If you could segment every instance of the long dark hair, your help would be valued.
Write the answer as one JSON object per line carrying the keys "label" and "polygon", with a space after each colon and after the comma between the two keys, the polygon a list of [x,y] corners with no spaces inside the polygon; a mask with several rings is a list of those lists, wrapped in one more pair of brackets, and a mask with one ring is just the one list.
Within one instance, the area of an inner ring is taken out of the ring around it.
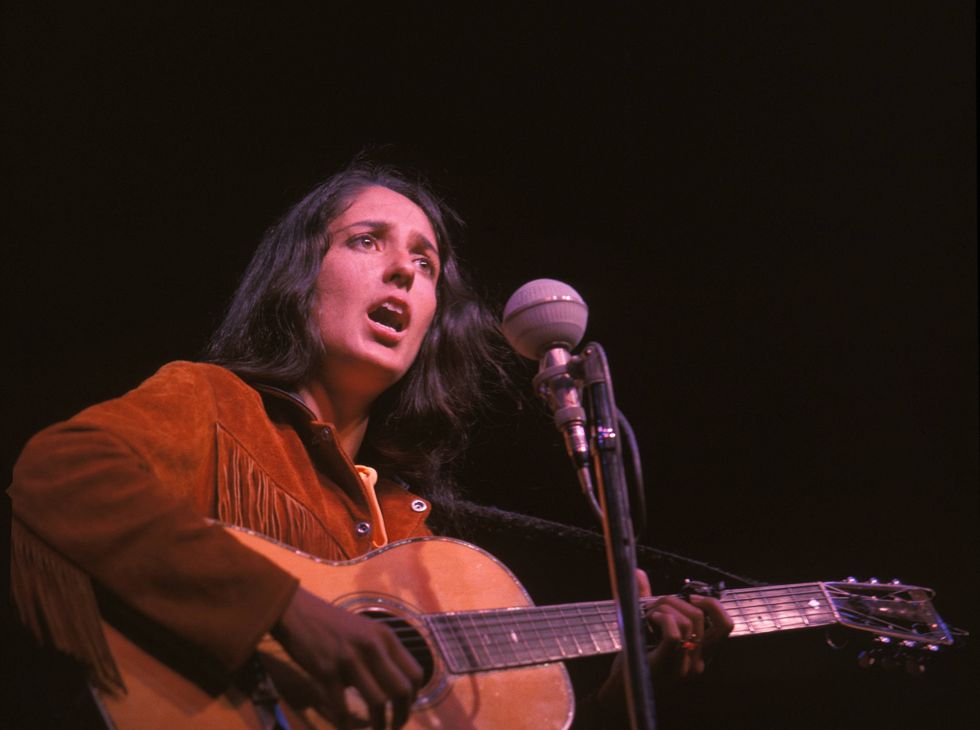
{"label": "long dark hair", "polygon": [[326,232],[329,223],[365,188],[381,185],[410,199],[426,213],[436,236],[441,262],[436,313],[416,359],[406,375],[375,402],[360,459],[405,480],[431,497],[451,502],[454,490],[453,469],[465,444],[468,429],[493,386],[509,382],[504,362],[510,357],[499,334],[496,321],[468,281],[457,259],[453,237],[461,228],[460,218],[419,179],[413,179],[391,167],[359,161],[318,185],[268,230],[247,268],[224,317],[205,350],[204,359],[234,371],[243,378],[294,389],[311,377],[321,361],[322,347],[317,319],[316,279],[329,243]]}

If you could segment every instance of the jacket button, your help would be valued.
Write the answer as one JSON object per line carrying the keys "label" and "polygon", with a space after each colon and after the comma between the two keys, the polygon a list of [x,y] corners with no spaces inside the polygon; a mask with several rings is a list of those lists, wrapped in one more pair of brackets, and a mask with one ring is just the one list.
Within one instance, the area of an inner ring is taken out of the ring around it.
{"label": "jacket button", "polygon": [[334,436],[328,427],[319,427],[312,429],[311,438],[313,445],[319,448],[323,448],[332,442]]}
{"label": "jacket button", "polygon": [[364,521],[358,522],[355,526],[355,530],[358,535],[363,536],[369,534],[371,531],[371,526],[369,522]]}
{"label": "jacket button", "polygon": [[420,499],[412,500],[411,509],[416,512],[424,512],[427,508],[427,503]]}

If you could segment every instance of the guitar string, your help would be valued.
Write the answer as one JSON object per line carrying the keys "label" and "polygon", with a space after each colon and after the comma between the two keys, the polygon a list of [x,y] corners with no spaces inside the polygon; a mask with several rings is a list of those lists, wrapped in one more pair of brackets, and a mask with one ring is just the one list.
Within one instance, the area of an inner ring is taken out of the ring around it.
{"label": "guitar string", "polygon": [[[509,642],[498,644],[493,640],[500,637],[485,633],[479,635],[482,646],[473,644],[470,635],[458,636],[455,631],[450,638],[456,640],[456,646],[447,647],[457,666],[461,665],[462,671],[524,665],[547,661],[574,658],[585,654],[608,653],[620,649],[618,641],[608,639],[603,645],[587,633],[585,645],[592,644],[591,650],[587,645],[584,653],[580,642],[573,636],[574,649],[562,643],[562,636],[544,637],[538,636],[532,637],[539,647],[529,647],[527,640],[516,646]],[[427,643],[416,634],[416,645],[410,653],[424,661],[430,661],[432,656]],[[540,652],[545,649],[543,639],[556,642],[544,656]],[[485,660],[475,655],[482,652]],[[786,626],[781,628],[803,628]]]}
{"label": "guitar string", "polygon": [[[483,632],[478,635],[480,642],[474,644],[472,634],[461,634],[452,626],[452,634],[447,636],[436,628],[434,632],[449,640],[446,644],[447,651],[456,662],[472,669],[518,665],[553,659],[573,658],[578,656],[612,652],[621,648],[612,634],[602,642],[588,632],[584,636],[581,644],[575,636],[570,637],[575,648],[562,641],[560,636],[545,636],[537,635],[530,638],[539,646],[531,647],[527,638],[516,645],[505,639],[505,635]],[[422,663],[431,660],[431,651],[426,641],[416,633],[412,645],[406,647]],[[748,627],[748,631],[764,632],[764,627]],[[803,624],[794,627],[786,626],[780,628],[802,628]],[[485,658],[481,658],[476,654],[483,654]],[[583,652],[582,643],[587,647]]]}
{"label": "guitar string", "polygon": [[[518,656],[518,649],[528,650],[529,640],[538,643],[539,649],[546,649],[545,642],[553,644],[548,657],[566,658],[583,654],[580,637],[595,650],[585,649],[588,654],[617,649],[618,624],[608,620],[615,607],[606,602],[591,604],[574,604],[570,607],[529,607],[516,617],[513,609],[493,613],[474,612],[467,614],[438,614],[448,625],[444,627],[432,623],[430,627],[439,637],[457,646],[447,648],[468,652],[473,659],[478,659],[474,654],[481,651],[490,663],[496,665],[530,661],[530,656]],[[765,597],[751,597],[763,593],[786,592],[783,587],[763,592],[756,589],[737,589],[736,596],[727,591],[723,599],[734,599],[734,604],[728,607],[730,612],[740,614],[741,619],[758,618],[766,622],[762,625],[746,620],[741,621],[750,632],[787,628],[801,628],[824,618],[836,620],[824,595],[810,584],[802,597],[817,595],[824,599],[822,611],[815,611],[812,606],[799,600],[800,595],[773,604]],[[427,642],[414,627],[404,627],[404,619],[390,618],[381,621],[403,624],[394,631],[414,656],[428,661],[432,656]],[[747,611],[738,602],[750,603],[754,600],[769,604],[756,612]],[[459,625],[464,617],[471,624],[469,632],[476,631],[481,645],[473,643],[471,634],[464,633],[465,628]],[[601,647],[594,634],[597,629],[608,634],[605,642],[608,648]],[[772,614],[793,610],[799,611],[805,615],[771,618]],[[876,620],[879,625],[894,629],[895,623]],[[563,638],[574,643],[575,649],[568,649],[562,642]],[[523,641],[516,639],[517,630],[526,631]],[[567,633],[570,629],[581,630],[579,635]],[[536,635],[528,637],[526,633],[529,628]],[[590,616],[583,615],[583,610],[591,612]],[[441,628],[451,629],[448,635]],[[565,636],[554,633],[564,630]],[[810,609],[801,611],[803,604]],[[474,661],[466,661],[472,667]],[[502,651],[510,656],[501,656]],[[556,627],[553,622],[562,624]]]}
{"label": "guitar string", "polygon": [[[468,614],[442,614],[448,621],[465,615],[466,620],[479,622],[481,627],[492,628],[500,626],[504,627],[527,626],[561,620],[563,630],[581,625],[595,625],[613,623],[615,619],[615,609],[610,605],[598,606],[594,616],[584,616],[580,613],[569,613],[565,608],[549,607],[540,607],[517,613],[512,609],[489,612],[475,612]],[[778,614],[782,618],[792,618],[795,613],[809,617],[832,612],[829,605],[822,601],[816,608],[807,601],[797,600],[763,605],[743,605],[733,604],[727,607],[730,612],[746,618],[764,617],[768,615]]]}
{"label": "guitar string", "polygon": [[[472,638],[474,631],[483,644],[482,650],[493,664],[526,663],[537,655],[528,653],[532,641],[538,644],[537,651],[545,649],[545,642],[558,641],[559,649],[557,655],[553,650],[548,652],[548,657],[564,658],[582,655],[581,645],[573,635],[572,639],[576,645],[575,654],[570,654],[568,649],[562,648],[559,636],[543,634],[540,630],[540,621],[533,625],[507,627],[483,625],[478,627],[472,616],[468,616],[472,628],[466,631],[459,616],[452,616],[449,622],[444,621],[451,633],[447,636],[440,629],[439,622],[433,622],[433,628],[441,637],[449,639],[459,645],[472,645]],[[602,647],[588,626],[577,626],[580,630],[583,643],[592,645],[594,649],[586,653],[594,654],[603,651],[614,651],[618,646],[610,634]],[[517,630],[524,630],[524,640],[514,642]],[[556,628],[551,624],[545,628],[553,633]],[[534,637],[528,634],[529,627],[535,632]],[[491,654],[491,649],[496,650],[496,661]],[[519,656],[518,651],[524,649],[524,654]],[[505,652],[506,656],[502,656],[500,652]],[[608,626],[603,628],[608,632]],[[488,639],[494,643],[488,643]]]}
{"label": "guitar string", "polygon": [[[616,645],[614,631],[618,631],[618,624],[608,621],[611,604],[572,604],[574,613],[563,607],[528,607],[522,616],[515,617],[511,611],[488,614],[466,614],[473,630],[482,631],[483,652],[488,654],[491,647],[486,640],[505,639],[504,643],[493,642],[492,649],[506,648],[516,659],[515,646],[516,631],[532,629],[535,633],[532,639],[540,645],[545,641],[557,641],[560,657],[569,653],[561,643],[561,637],[553,633],[560,629],[567,634],[569,628],[582,630],[581,635],[598,650],[602,648],[596,642],[594,631],[600,629],[608,634],[607,643]],[[736,603],[728,608],[743,618],[771,615],[774,611],[801,610],[800,596],[791,597],[790,602],[771,603],[758,613],[748,613],[738,602],[766,601],[765,593],[788,593],[787,587],[779,586],[767,590],[751,589],[737,589],[727,592],[724,598],[734,599]],[[422,647],[426,649],[422,656],[428,658],[428,644],[414,628],[404,626],[404,619],[393,618],[379,619],[387,623],[403,624],[394,630],[406,648],[415,649]],[[780,623],[807,625],[809,620],[818,620],[826,611],[815,613],[812,606],[807,606],[811,609],[808,617],[785,616],[767,621],[775,627],[780,627]],[[793,585],[798,595],[802,590],[806,595],[823,593],[813,590],[816,584]],[[447,637],[459,644],[470,643],[470,636],[458,636]],[[576,655],[583,653],[577,637],[574,633],[569,637],[574,642]],[[750,621],[742,622],[751,629],[761,629],[758,623],[753,627]],[[583,609],[593,612],[591,617],[583,616]],[[573,624],[569,624],[569,615],[578,620]],[[541,633],[542,623],[546,624],[547,633]],[[561,622],[561,626],[555,627],[553,621]],[[786,605],[794,607],[787,610]]]}
{"label": "guitar string", "polygon": [[[591,609],[597,617],[604,617],[615,610],[615,606],[610,602],[598,602],[593,604],[571,604],[567,606],[551,606],[529,607],[517,609],[512,608],[483,610],[466,613],[452,614],[430,614],[434,616],[472,616],[485,620],[502,619],[511,620],[539,616],[545,619],[561,617],[569,613],[576,618],[582,618],[581,609]],[[764,607],[763,613],[768,611],[813,610],[814,608],[807,599],[821,598],[820,607],[830,607],[821,591],[810,591],[805,594],[799,594],[781,602],[767,601],[758,607]],[[729,604],[736,610],[743,610],[750,601],[763,601],[763,599],[731,598],[726,595],[721,601],[723,605]],[[654,599],[642,599],[642,603],[648,607]],[[753,609],[757,606],[747,606]]]}
{"label": "guitar string", "polygon": [[[500,639],[500,645],[509,647],[515,644],[534,642],[541,644],[545,642],[561,642],[565,637],[574,641],[584,639],[588,642],[615,642],[618,638],[618,624],[611,622],[586,626],[548,626],[539,621],[533,623],[521,622],[506,626],[481,624],[472,626],[471,630],[478,632],[481,640],[492,639]],[[760,623],[749,620],[735,620],[736,626],[745,626],[749,631],[758,632],[823,625],[834,622],[833,614],[826,612],[804,616],[790,616],[777,619],[767,618]],[[470,636],[452,636],[450,640],[459,642],[470,641]],[[519,630],[524,635],[515,642],[514,637]],[[607,634],[607,637],[596,636],[597,631]]]}
{"label": "guitar string", "polygon": [[[472,629],[502,636],[511,637],[511,633],[520,630],[529,630],[538,631],[546,627],[549,631],[578,632],[582,635],[588,635],[598,630],[618,630],[618,623],[613,615],[594,617],[590,621],[578,616],[559,615],[526,617],[504,621],[498,617],[492,618],[483,615],[477,619],[468,616]],[[827,618],[834,619],[833,611],[811,609],[807,612],[794,613],[765,611],[751,612],[737,609],[731,612],[733,620],[760,628],[759,621],[778,627],[791,624],[802,626]],[[396,626],[393,629],[397,635],[406,637],[419,633],[415,629]],[[556,628],[553,623],[561,623]]]}
{"label": "guitar string", "polygon": [[[577,656],[585,653],[590,654],[616,650],[619,644],[615,626],[604,627],[606,636],[596,636],[594,631],[562,636],[553,634],[528,636],[526,632],[521,641],[513,642],[510,632],[505,633],[489,631],[484,631],[478,635],[482,648],[473,643],[473,635],[460,635],[456,632],[449,636],[447,644],[452,648],[458,648],[466,646],[481,648],[486,652],[495,651],[498,658],[501,651],[510,656],[516,656],[522,649],[525,653],[533,648],[539,651],[547,651],[549,656]],[[807,623],[802,621],[786,622],[781,627],[773,622],[762,626],[741,622],[745,629],[737,633],[764,633],[768,630],[802,628],[808,625],[821,625],[817,619]]]}
{"label": "guitar string", "polygon": [[[561,630],[583,626],[594,629],[598,626],[615,625],[615,611],[613,606],[606,604],[594,605],[594,616],[583,616],[581,612],[569,613],[565,607],[534,607],[517,614],[511,609],[488,613],[478,612],[467,614],[432,614],[433,618],[441,615],[445,621],[464,616],[471,622],[478,622],[478,627],[487,629],[532,627],[536,624],[561,621]],[[824,614],[833,614],[826,602],[815,608],[808,602],[797,600],[757,606],[753,605],[748,606],[737,603],[727,606],[729,613],[738,615],[732,618],[754,619],[779,614],[773,621],[794,619],[796,613],[811,619]],[[399,624],[404,623],[403,619],[393,618],[380,619],[386,623]],[[416,629],[406,628],[404,632],[411,633]]]}
{"label": "guitar string", "polygon": [[[487,654],[488,659],[492,661],[491,650],[497,651],[498,662],[509,661],[510,657],[523,662],[527,657],[517,657],[517,649],[527,649],[529,643],[534,642],[539,645],[538,649],[550,649],[548,656],[560,658],[581,655],[583,652],[578,638],[584,639],[586,645],[593,644],[594,650],[587,649],[585,653],[593,653],[618,649],[618,628],[615,624],[603,622],[600,628],[608,634],[604,641],[597,641],[594,632],[595,626],[587,627],[594,630],[583,632],[580,636],[573,635],[563,637],[554,633],[558,627],[552,626],[543,627],[550,633],[542,633],[540,620],[534,625],[519,625],[508,628],[497,625],[478,624],[471,621],[470,631],[477,631],[482,647],[474,646]],[[826,617],[833,619],[833,616],[824,612],[824,616],[811,615],[806,621],[799,617],[784,618],[782,627],[778,622],[769,620],[770,626],[752,626],[747,622],[743,622],[750,630],[759,631],[783,628],[802,628]],[[465,644],[474,647],[471,633],[460,633],[461,626],[451,626],[452,636],[442,636],[460,646]],[[535,635],[530,637],[525,633],[524,641],[514,642],[514,631],[528,628],[534,629]],[[570,639],[575,645],[574,649],[567,648],[562,642],[563,638]],[[501,657],[499,653],[502,649],[509,657]],[[544,643],[553,645],[545,648]],[[439,634],[439,627],[433,627]]]}
{"label": "guitar string", "polygon": [[[565,637],[564,644],[560,636],[537,635],[529,637],[525,634],[524,640],[515,644],[507,640],[507,635],[484,632],[478,635],[481,643],[474,643],[472,634],[459,636],[457,631],[448,636],[441,632],[442,638],[449,640],[445,642],[447,650],[457,655],[459,651],[481,651],[491,663],[506,663],[513,660],[524,661],[530,656],[541,655],[551,658],[566,658],[587,654],[606,653],[620,649],[618,637],[614,632],[617,627],[606,627],[607,637],[596,637],[594,633],[585,633],[579,636]],[[802,628],[808,624],[799,623],[795,626],[778,627],[774,624],[767,627],[746,625],[746,630],[738,633],[766,633],[766,629],[773,630],[780,628]]]}

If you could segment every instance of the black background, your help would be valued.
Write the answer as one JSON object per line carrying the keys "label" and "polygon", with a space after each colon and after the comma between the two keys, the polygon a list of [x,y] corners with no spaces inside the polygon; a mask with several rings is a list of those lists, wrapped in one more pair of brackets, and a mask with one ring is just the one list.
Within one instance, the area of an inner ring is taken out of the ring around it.
{"label": "black background", "polygon": [[[6,212],[2,267],[10,336],[5,349],[4,478],[25,440],[38,428],[135,385],[167,360],[196,357],[265,228],[308,188],[364,149],[423,171],[468,221],[463,255],[485,291],[500,304],[523,281],[550,276],[573,284],[592,307],[587,337],[602,342],[612,363],[619,403],[639,435],[647,480],[651,544],[774,582],[877,576],[934,586],[939,607],[952,624],[976,630],[977,371],[975,8],[973,3],[700,4],[696,7],[610,3],[577,11],[559,4],[407,5],[398,10],[337,2],[245,9],[234,3],[85,4],[70,11],[8,2],[4,7]],[[972,649],[950,652],[921,678],[858,671],[851,652],[833,653],[815,635],[732,641],[709,678],[665,702],[665,727],[912,727],[927,721],[966,727]],[[588,525],[562,451],[544,416],[500,406],[497,417],[476,432],[464,479],[473,500]],[[529,574],[531,589],[544,598],[561,591]],[[551,574],[564,591],[575,572],[566,565]]]}

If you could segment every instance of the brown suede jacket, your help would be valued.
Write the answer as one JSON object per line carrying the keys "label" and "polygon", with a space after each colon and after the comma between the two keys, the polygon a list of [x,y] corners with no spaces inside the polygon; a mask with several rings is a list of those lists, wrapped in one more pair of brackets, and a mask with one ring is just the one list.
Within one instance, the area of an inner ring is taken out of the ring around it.
{"label": "brown suede jacket", "polygon": [[[123,397],[93,406],[67,421],[43,430],[28,443],[15,467],[10,493],[14,512],[12,551],[12,591],[22,620],[35,634],[88,664],[100,685],[118,685],[118,677],[103,638],[91,580],[155,623],[198,648],[231,672],[242,664],[282,614],[297,587],[296,579],[202,518],[207,517],[249,528],[323,558],[340,561],[371,550],[370,490],[334,438],[331,424],[318,422],[296,397],[273,388],[251,387],[225,368],[175,361]],[[389,541],[430,534],[424,523],[431,506],[392,481],[381,478],[375,487]]]}

